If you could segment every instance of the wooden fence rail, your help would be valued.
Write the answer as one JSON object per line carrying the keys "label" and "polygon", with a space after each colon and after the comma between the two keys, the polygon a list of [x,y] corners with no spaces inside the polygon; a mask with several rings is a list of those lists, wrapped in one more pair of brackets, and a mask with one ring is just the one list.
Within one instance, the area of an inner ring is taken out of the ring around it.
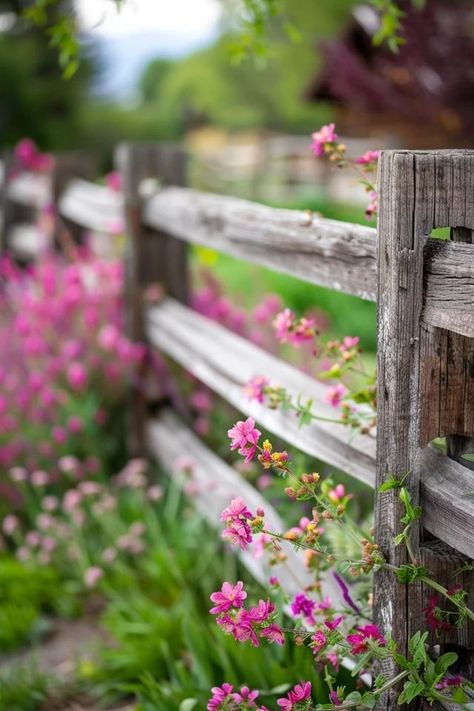
{"label": "wooden fence rail", "polygon": [[[378,235],[372,228],[324,219],[307,212],[274,209],[231,197],[208,194],[185,188],[185,157],[180,147],[141,144],[120,146],[116,160],[124,181],[123,195],[82,180],[69,180],[57,195],[58,217],[81,228],[108,232],[111,224],[126,217],[128,238],[127,275],[128,326],[131,337],[145,340],[197,377],[244,414],[254,416],[266,429],[302,450],[376,488],[390,475],[404,476],[414,502],[423,506],[423,518],[412,536],[415,555],[446,583],[465,560],[474,558],[474,472],[465,455],[474,451],[474,153],[469,151],[384,151],[380,158]],[[378,302],[378,424],[376,436],[349,437],[343,427],[319,421],[300,429],[294,416],[247,401],[242,386],[254,375],[263,374],[295,395],[303,393],[313,398],[323,416],[328,411],[323,399],[327,387],[185,306],[188,299],[187,243],[202,245],[312,283]],[[192,453],[201,485],[197,506],[214,518],[230,493],[244,493],[250,501],[261,496],[193,436],[175,413],[166,412],[151,420],[145,395],[137,392],[132,400],[134,446],[144,445],[170,469],[183,442]],[[406,586],[379,572],[375,580],[375,619],[392,633],[403,652],[413,631],[424,626],[423,610],[428,592],[420,585]],[[392,542],[400,527],[401,510],[396,491],[375,497],[376,538],[388,563],[406,563],[406,554]],[[462,673],[473,675],[474,628],[431,639],[430,643],[462,650]],[[10,201],[26,202],[32,181],[22,176],[22,184],[3,185]],[[146,306],[144,292],[148,285],[160,281],[168,298],[156,306]],[[293,554],[284,586],[293,594],[295,579],[305,576]],[[451,240],[432,239],[433,229],[451,227]],[[447,455],[430,443],[438,437],[447,437]],[[379,708],[396,709],[395,696],[387,694]],[[257,578],[262,577],[262,568],[247,556],[246,563]],[[472,572],[466,571],[462,582],[474,590]]]}

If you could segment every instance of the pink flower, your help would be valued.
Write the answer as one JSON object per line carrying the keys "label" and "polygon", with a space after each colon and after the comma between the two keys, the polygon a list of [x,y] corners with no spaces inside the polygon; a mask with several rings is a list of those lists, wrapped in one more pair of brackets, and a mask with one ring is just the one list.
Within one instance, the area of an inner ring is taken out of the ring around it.
{"label": "pink flower", "polygon": [[386,646],[386,641],[382,635],[380,630],[376,625],[370,624],[364,625],[366,626],[357,627],[357,633],[351,634],[347,636],[347,640],[351,646],[351,653],[357,655],[365,653],[368,649],[368,643],[370,639],[380,646]]}
{"label": "pink flower", "polygon": [[235,519],[252,519],[253,515],[241,497],[237,497],[231,501],[230,505],[223,510],[220,515],[220,521],[227,521]]}
{"label": "pink flower", "polygon": [[46,485],[49,481],[49,476],[47,472],[40,470],[38,470],[31,473],[31,482],[33,486],[38,487],[42,487]]}
{"label": "pink flower", "polygon": [[233,607],[236,608],[242,608],[243,603],[247,596],[247,594],[243,589],[243,581],[238,581],[234,587],[228,582],[224,582],[220,591],[212,593],[210,597],[212,602],[216,603],[215,607],[211,608],[210,613],[215,615],[225,613]]}
{"label": "pink flower", "polygon": [[3,520],[2,525],[2,529],[5,535],[11,536],[17,529],[19,525],[19,519],[13,514],[8,514]]}
{"label": "pink flower", "polygon": [[335,131],[335,123],[330,123],[330,124],[322,126],[319,131],[313,133],[312,136],[313,142],[311,146],[313,152],[317,157],[321,157],[324,153],[327,145],[332,144],[337,141],[338,137]]}
{"label": "pink flower", "polygon": [[213,687],[211,691],[213,695],[209,701],[207,707],[207,711],[217,711],[220,709],[223,702],[230,697],[233,691],[233,686],[227,683],[223,683],[222,687]]}
{"label": "pink flower", "polygon": [[[336,503],[345,498],[346,496],[345,488],[343,484],[337,484],[336,487],[328,492],[328,497],[332,503]],[[349,493],[348,498],[353,498]]]}
{"label": "pink flower", "polygon": [[365,210],[365,215],[368,220],[372,218],[377,212],[378,208],[378,195],[376,191],[372,191],[369,193],[370,201]]}
{"label": "pink flower", "polygon": [[331,702],[336,706],[340,706],[342,702],[340,700],[337,691],[334,691],[334,690],[330,692],[329,697]]}
{"label": "pink flower", "polygon": [[347,350],[351,349],[355,347],[359,344],[360,339],[359,337],[345,336],[341,345],[340,350],[343,352]]}
{"label": "pink flower", "polygon": [[450,677],[443,677],[440,682],[436,685],[436,689],[441,690],[446,689],[453,686],[460,686],[463,681],[462,677],[458,674],[459,675],[454,675]]}
{"label": "pink flower", "polygon": [[91,588],[95,587],[104,574],[102,568],[95,566],[90,566],[85,572],[84,576],[84,580],[86,587]]}
{"label": "pink flower", "polygon": [[296,685],[292,691],[290,691],[286,699],[278,699],[277,704],[286,711],[290,711],[298,704],[305,701],[311,697],[311,682],[302,682]]}
{"label": "pink flower", "polygon": [[336,629],[341,623],[343,620],[343,616],[339,616],[331,620],[327,620],[326,619],[325,624],[328,629],[332,631]]}
{"label": "pink flower", "polygon": [[261,435],[261,432],[255,428],[255,422],[254,418],[250,417],[245,421],[238,421],[234,426],[234,427],[228,430],[228,437],[232,440],[230,447],[232,451],[238,448],[238,453],[245,457],[245,461],[248,462],[252,460],[256,452],[258,441]]}
{"label": "pink flower", "polygon": [[210,394],[205,390],[196,390],[191,396],[190,401],[193,408],[199,412],[208,412],[212,406],[212,402]]}
{"label": "pink flower", "polygon": [[148,500],[153,502],[157,501],[162,498],[163,494],[163,488],[158,485],[154,485],[149,488],[147,492],[147,496]]}
{"label": "pink flower", "polygon": [[264,403],[264,396],[265,398],[264,389],[270,384],[270,380],[264,376],[259,375],[251,379],[244,387],[244,391],[247,396],[249,400],[255,400],[260,403]]}
{"label": "pink flower", "polygon": [[329,404],[333,407],[337,407],[348,392],[344,385],[339,383],[333,387],[328,388],[326,392],[324,393],[323,398],[324,401]]}
{"label": "pink flower", "polygon": [[253,540],[251,530],[249,526],[244,522],[236,520],[225,528],[222,534],[222,538],[228,541],[234,545],[238,545],[244,551]]}
{"label": "pink flower", "polygon": [[247,687],[245,686],[240,689],[240,692],[234,693],[234,699],[236,703],[246,703],[246,708],[256,708],[255,700],[259,695],[259,691],[252,691]]}
{"label": "pink flower", "polygon": [[314,329],[316,320],[303,317],[294,325],[294,329],[288,335],[289,342],[296,347],[299,347],[302,343],[313,341],[315,333]]}
{"label": "pink flower", "polygon": [[105,176],[105,183],[108,188],[116,192],[120,191],[122,187],[122,177],[119,171],[112,171]]}
{"label": "pink flower", "polygon": [[317,654],[324,646],[327,642],[327,638],[323,630],[319,630],[311,637],[313,653]]}
{"label": "pink flower", "polygon": [[361,165],[369,165],[377,162],[379,157],[380,151],[376,150],[368,150],[363,154],[356,159],[356,164]]}
{"label": "pink flower", "polygon": [[69,365],[67,372],[67,378],[69,383],[74,390],[82,390],[86,384],[87,380],[87,375],[86,371],[84,367],[80,362],[74,362]]}
{"label": "pink flower", "polygon": [[284,635],[280,627],[276,623],[272,623],[265,628],[260,632],[261,637],[266,638],[268,642],[275,642],[277,645],[282,646],[285,640]]}
{"label": "pink flower", "polygon": [[245,612],[245,618],[249,621],[254,624],[261,624],[267,621],[271,615],[275,612],[275,605],[270,601],[259,600],[258,606],[252,608],[247,612]]}
{"label": "pink flower", "polygon": [[285,310],[277,314],[273,322],[273,326],[275,330],[275,335],[278,341],[284,343],[288,341],[288,337],[290,330],[293,326],[295,315],[290,309],[286,308]]}

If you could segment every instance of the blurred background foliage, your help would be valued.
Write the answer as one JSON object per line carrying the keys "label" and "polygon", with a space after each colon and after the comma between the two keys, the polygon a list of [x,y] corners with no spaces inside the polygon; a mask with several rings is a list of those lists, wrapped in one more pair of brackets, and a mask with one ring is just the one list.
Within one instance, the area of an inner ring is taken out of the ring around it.
{"label": "blurred background foliage", "polygon": [[137,101],[132,107],[91,97],[90,90],[94,77],[101,71],[93,43],[84,48],[80,70],[70,81],[63,81],[55,49],[48,47],[41,30],[25,22],[19,12],[21,4],[15,0],[1,0],[0,13],[11,13],[12,22],[7,31],[0,32],[0,97],[0,125],[4,143],[12,145],[25,135],[32,136],[44,149],[55,150],[80,146],[110,150],[114,143],[123,138],[178,139],[190,128],[205,123],[232,130],[261,128],[306,132],[329,115],[327,108],[308,105],[302,96],[309,77],[318,65],[316,41],[334,35],[347,19],[355,0],[334,0],[330,3],[316,3],[312,0],[284,1],[285,16],[299,29],[299,42],[291,42],[283,28],[277,22],[268,29],[269,57],[260,66],[250,59],[237,64],[230,61],[229,46],[230,16],[223,15],[223,34],[210,46],[177,60],[161,59],[157,48],[157,59],[146,67],[139,82]]}

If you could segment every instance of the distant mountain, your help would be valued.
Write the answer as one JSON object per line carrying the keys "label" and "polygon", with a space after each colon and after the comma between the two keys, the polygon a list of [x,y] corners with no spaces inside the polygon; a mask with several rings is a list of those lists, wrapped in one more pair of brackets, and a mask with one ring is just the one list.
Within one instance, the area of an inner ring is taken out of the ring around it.
{"label": "distant mountain", "polygon": [[137,82],[143,70],[150,61],[158,57],[173,58],[177,59],[205,46],[211,42],[216,36],[216,32],[210,32],[208,36],[196,38],[185,34],[155,31],[138,32],[117,36],[94,35],[86,34],[83,38],[83,44],[94,59],[98,67],[97,76],[91,92],[95,96],[124,102],[132,100],[136,93]]}

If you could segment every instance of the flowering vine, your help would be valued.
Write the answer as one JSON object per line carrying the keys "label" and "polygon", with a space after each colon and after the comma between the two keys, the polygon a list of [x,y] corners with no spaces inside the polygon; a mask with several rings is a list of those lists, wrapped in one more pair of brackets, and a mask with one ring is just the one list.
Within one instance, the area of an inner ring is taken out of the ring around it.
{"label": "flowering vine", "polygon": [[[235,584],[225,581],[221,589],[210,596],[214,605],[211,610],[223,632],[232,636],[237,642],[258,647],[263,641],[283,645],[289,640],[308,649],[324,672],[324,678],[328,686],[329,703],[313,700],[310,681],[303,682],[277,701],[280,708],[300,711],[360,708],[374,708],[379,698],[391,688],[398,687],[398,703],[409,703],[417,698],[433,701],[453,701],[468,708],[467,691],[474,686],[459,674],[450,673],[450,668],[457,662],[457,655],[450,651],[433,660],[427,653],[427,633],[418,632],[410,639],[408,656],[403,655],[388,633],[371,622],[371,596],[357,591],[366,589],[349,580],[362,580],[379,569],[390,571],[400,583],[411,584],[419,580],[438,594],[430,598],[425,612],[427,624],[431,629],[445,629],[447,625],[461,626],[468,620],[474,621],[474,612],[466,606],[467,593],[460,585],[446,589],[430,577],[429,571],[414,558],[410,543],[411,529],[421,516],[421,509],[413,504],[403,481],[392,478],[382,486],[382,492],[396,488],[404,511],[401,521],[403,528],[395,540],[396,544],[406,546],[410,562],[399,566],[390,565],[384,558],[370,531],[363,530],[346,514],[352,498],[341,484],[336,485],[329,479],[323,480],[317,472],[300,474],[293,469],[289,452],[276,450],[269,440],[263,440],[254,419],[250,417],[237,423],[228,432],[232,447],[248,462],[256,457],[264,469],[273,470],[292,484],[284,490],[291,501],[311,503],[311,517],[304,517],[298,526],[282,532],[272,530],[266,525],[264,509],[252,511],[241,497],[234,498],[219,516],[224,524],[223,538],[244,551],[264,535],[265,543],[280,547],[286,541],[298,550],[304,550],[306,567],[314,574],[314,583],[289,600],[285,595],[276,577],[272,576],[269,592],[277,590],[286,602],[295,621],[292,627],[284,627],[281,623],[283,608],[279,609],[271,599],[260,599],[256,606],[246,607],[247,594],[241,581]],[[347,692],[344,687],[336,686],[336,675],[342,658],[350,658],[354,661],[352,673],[355,677],[389,657],[400,671],[390,680],[379,674],[366,689]],[[341,528],[355,546],[356,555],[341,554],[331,543],[330,526]],[[322,597],[322,572],[330,569],[341,593],[339,604],[327,597]],[[208,709],[257,708],[228,695],[222,699],[215,694]],[[453,606],[448,613],[438,606],[441,598]]]}

